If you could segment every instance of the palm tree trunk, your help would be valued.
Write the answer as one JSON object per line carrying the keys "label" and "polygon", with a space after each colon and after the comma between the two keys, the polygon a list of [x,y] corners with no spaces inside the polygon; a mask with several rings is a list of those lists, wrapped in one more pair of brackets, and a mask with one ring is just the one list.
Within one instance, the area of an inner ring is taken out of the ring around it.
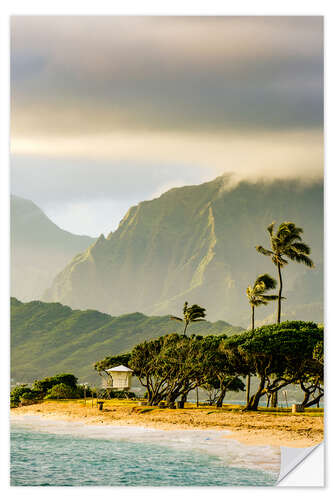
{"label": "palm tree trunk", "polygon": [[[248,404],[250,400],[250,388],[251,376],[249,375],[247,375],[246,392],[246,403]],[[252,311],[251,320],[251,324],[252,332],[254,329],[254,325],[255,309],[253,305],[251,307]]]}
{"label": "palm tree trunk", "polygon": [[252,309],[252,313],[251,322],[252,332],[254,329],[254,323],[255,309],[253,305],[251,307]]}
{"label": "palm tree trunk", "polygon": [[246,403],[248,404],[250,400],[250,390],[251,380],[251,376],[249,375],[247,375],[246,388]]}
{"label": "palm tree trunk", "polygon": [[185,322],[185,325],[183,335],[186,335],[186,331],[188,326],[188,322]]}
{"label": "palm tree trunk", "polygon": [[281,318],[281,310],[282,292],[282,286],[283,288],[281,269],[281,265],[279,264],[276,266],[278,267],[279,285],[278,304],[277,318],[277,322],[279,325]]}

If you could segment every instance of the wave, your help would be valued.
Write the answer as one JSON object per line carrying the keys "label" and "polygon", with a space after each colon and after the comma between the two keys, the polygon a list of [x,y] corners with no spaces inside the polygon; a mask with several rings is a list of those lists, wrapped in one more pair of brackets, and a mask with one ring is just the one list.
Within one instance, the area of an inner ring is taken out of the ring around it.
{"label": "wave", "polygon": [[260,470],[277,474],[280,469],[280,449],[272,446],[252,446],[243,444],[233,439],[222,439],[230,431],[224,430],[219,431],[213,430],[162,430],[137,426],[92,425],[79,422],[57,420],[31,415],[16,415],[11,417],[11,425],[15,428],[20,428],[41,433],[68,435],[89,439],[120,441],[158,445],[185,452],[200,452],[218,457],[223,466]]}

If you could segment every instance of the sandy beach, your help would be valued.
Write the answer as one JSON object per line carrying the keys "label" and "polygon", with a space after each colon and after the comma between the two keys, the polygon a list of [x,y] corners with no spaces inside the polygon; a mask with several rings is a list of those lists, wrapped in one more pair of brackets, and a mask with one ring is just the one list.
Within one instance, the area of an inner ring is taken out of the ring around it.
{"label": "sandy beach", "polygon": [[139,426],[164,430],[189,429],[196,429],[227,430],[230,434],[224,435],[224,439],[234,439],[248,445],[263,445],[297,447],[304,447],[316,445],[323,440],[324,432],[324,418],[322,413],[314,411],[302,414],[259,412],[241,412],[236,407],[228,406],[221,410],[211,407],[190,408],[171,410],[140,406],[136,402],[118,401],[114,400],[105,402],[103,411],[99,411],[96,407],[96,401],[93,407],[91,401],[72,400],[68,401],[45,401],[41,403],[10,409],[13,415],[36,415],[45,418],[84,422],[89,425],[104,425]]}

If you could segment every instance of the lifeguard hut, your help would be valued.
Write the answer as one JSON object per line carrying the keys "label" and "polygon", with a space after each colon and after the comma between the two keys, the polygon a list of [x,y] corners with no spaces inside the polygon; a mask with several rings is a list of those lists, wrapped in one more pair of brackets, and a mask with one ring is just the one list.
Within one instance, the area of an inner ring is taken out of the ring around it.
{"label": "lifeguard hut", "polygon": [[130,390],[131,386],[131,381],[133,370],[123,365],[121,365],[105,370],[107,372],[108,376],[106,383],[107,388],[118,390],[122,390],[126,391]]}

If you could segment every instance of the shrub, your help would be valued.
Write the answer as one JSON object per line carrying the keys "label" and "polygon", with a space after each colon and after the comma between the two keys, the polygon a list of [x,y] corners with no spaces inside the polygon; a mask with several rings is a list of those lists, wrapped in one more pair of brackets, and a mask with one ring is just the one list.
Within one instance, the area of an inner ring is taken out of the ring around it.
{"label": "shrub", "polygon": [[20,403],[22,399],[27,400],[35,400],[42,399],[43,395],[40,391],[33,390],[29,388],[26,384],[21,384],[23,385],[16,386],[11,392],[10,397],[10,401],[11,407],[15,407],[16,406]]}
{"label": "shrub", "polygon": [[77,378],[72,374],[58,374],[51,377],[47,377],[41,380],[35,380],[33,385],[33,389],[41,392],[45,395],[51,389],[55,386],[60,384],[64,384],[73,388],[76,389],[77,385]]}
{"label": "shrub", "polygon": [[49,389],[45,398],[46,399],[72,399],[77,397],[77,390],[69,385],[62,383],[55,385],[50,389]]}

